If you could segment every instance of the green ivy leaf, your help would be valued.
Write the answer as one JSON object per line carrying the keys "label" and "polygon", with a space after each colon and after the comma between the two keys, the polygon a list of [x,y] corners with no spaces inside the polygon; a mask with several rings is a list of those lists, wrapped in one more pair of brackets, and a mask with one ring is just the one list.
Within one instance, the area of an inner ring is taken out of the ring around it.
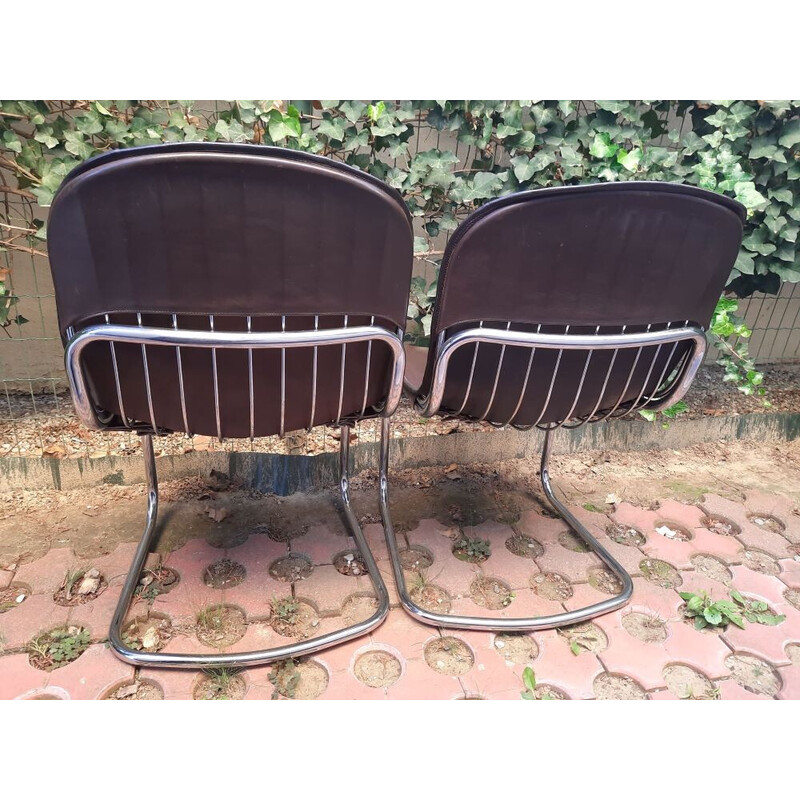
{"label": "green ivy leaf", "polygon": [[800,143],[800,118],[795,118],[787,123],[784,127],[778,142],[782,146],[788,148],[794,147],[796,144]]}
{"label": "green ivy leaf", "polygon": [[611,142],[610,134],[604,133],[600,133],[595,136],[589,149],[590,154],[598,158],[609,158],[614,156],[619,149],[619,146]]}
{"label": "green ivy leaf", "polygon": [[755,188],[755,184],[751,181],[743,181],[735,185],[734,189],[736,197],[749,211],[760,207],[764,205],[769,201]]}

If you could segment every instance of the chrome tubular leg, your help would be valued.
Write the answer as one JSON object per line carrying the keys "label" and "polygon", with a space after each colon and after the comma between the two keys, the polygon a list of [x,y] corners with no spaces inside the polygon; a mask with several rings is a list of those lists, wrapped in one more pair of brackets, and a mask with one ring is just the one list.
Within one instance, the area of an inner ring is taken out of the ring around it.
{"label": "chrome tubular leg", "polygon": [[263,650],[240,653],[222,653],[215,655],[136,651],[125,645],[122,635],[123,625],[147,557],[156,527],[158,504],[158,485],[152,438],[149,434],[142,437],[148,486],[148,501],[146,526],[124,584],[120,598],[112,620],[109,635],[110,645],[115,654],[124,661],[138,666],[201,669],[224,667],[236,668],[252,666],[289,658],[298,658],[364,635],[377,627],[387,616],[389,609],[388,592],[351,505],[349,494],[349,429],[343,425],[340,452],[340,490],[346,521],[366,565],[378,602],[378,608],[368,619],[342,629],[306,640]]}
{"label": "chrome tubular leg", "polygon": [[494,631],[532,631],[559,627],[581,622],[612,611],[626,604],[630,598],[633,590],[632,580],[627,572],[554,495],[550,482],[548,467],[550,447],[550,430],[546,432],[541,464],[541,477],[544,490],[548,500],[559,515],[620,580],[622,587],[619,594],[597,603],[582,608],[551,615],[526,618],[495,618],[442,614],[429,611],[414,603],[408,592],[389,513],[388,494],[389,420],[384,417],[382,431],[380,465],[380,508],[391,562],[401,604],[410,615],[422,623],[440,627]]}

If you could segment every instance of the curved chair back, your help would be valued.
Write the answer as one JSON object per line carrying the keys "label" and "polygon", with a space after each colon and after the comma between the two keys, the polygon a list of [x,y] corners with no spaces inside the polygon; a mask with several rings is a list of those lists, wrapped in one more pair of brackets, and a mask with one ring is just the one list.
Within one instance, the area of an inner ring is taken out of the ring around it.
{"label": "curved chair back", "polygon": [[[437,358],[452,338],[468,329],[486,328],[509,332],[506,343],[468,342],[452,352],[436,411],[504,424],[552,426],[575,420],[587,421],[629,412],[637,407],[663,405],[688,385],[681,375],[696,358],[701,335],[671,338],[669,333],[659,343],[622,346],[622,338],[599,345],[603,337],[705,328],[739,251],[745,212],[742,205],[715,193],[688,186],[647,181],[552,188],[525,192],[491,201],[469,217],[451,238],[442,261],[426,373],[417,397],[430,398]],[[564,335],[564,346],[515,346],[514,333]],[[570,347],[568,337],[589,337],[585,345]]]}
{"label": "curved chair back", "polygon": [[[399,194],[369,175],[329,159],[281,148],[246,145],[180,143],[115,151],[90,160],[70,173],[54,199],[49,222],[48,241],[62,337],[66,342],[92,326],[112,324],[150,329],[226,333],[293,332],[376,326],[395,336],[404,328],[413,249],[410,217]],[[99,425],[237,437],[268,435],[382,412],[391,389],[393,355],[390,347],[365,339],[352,344],[235,349],[92,341],[81,356],[89,394]]]}

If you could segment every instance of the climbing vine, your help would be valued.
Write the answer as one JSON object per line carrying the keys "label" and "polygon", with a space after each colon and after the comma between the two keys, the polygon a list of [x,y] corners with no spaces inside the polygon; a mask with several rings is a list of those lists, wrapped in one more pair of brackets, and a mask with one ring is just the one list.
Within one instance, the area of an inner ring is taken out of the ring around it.
{"label": "climbing vine", "polygon": [[649,179],[690,183],[737,198],[748,210],[744,243],[711,326],[726,378],[746,392],[760,391],[761,377],[747,354],[747,327],[735,318],[736,302],[731,296],[745,297],[756,291],[776,293],[782,281],[800,282],[800,205],[795,202],[800,184],[800,101],[318,101],[239,100],[212,106],[190,101],[81,101],[0,101],[0,260],[0,326],[25,323],[24,311],[13,291],[12,257],[16,252],[45,257],[46,226],[37,210],[48,206],[66,173],[83,160],[108,149],[178,141],[225,141],[275,145],[318,153],[370,172],[401,192],[415,221],[415,255],[431,267],[433,282],[415,276],[409,299],[409,337],[424,342],[428,336],[436,285],[435,278],[446,237],[472,209],[493,197],[530,188],[588,182]]}

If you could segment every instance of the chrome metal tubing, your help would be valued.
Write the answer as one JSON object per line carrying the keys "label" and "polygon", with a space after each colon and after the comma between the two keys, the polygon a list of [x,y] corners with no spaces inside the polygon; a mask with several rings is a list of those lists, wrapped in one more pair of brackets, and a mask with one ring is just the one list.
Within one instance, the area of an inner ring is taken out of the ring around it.
{"label": "chrome metal tubing", "polygon": [[142,437],[148,486],[146,523],[144,533],[136,551],[110,626],[109,641],[113,652],[125,662],[139,666],[154,667],[207,669],[221,667],[237,668],[257,665],[283,659],[301,657],[361,636],[378,627],[389,613],[389,599],[387,589],[350,503],[349,490],[349,428],[342,425],[340,451],[340,495],[347,524],[365,563],[378,601],[378,608],[368,619],[342,629],[306,640],[262,650],[238,653],[202,654],[185,654],[133,650],[124,643],[122,633],[126,617],[148,555],[156,527],[159,497],[156,466],[151,435],[147,434]]}
{"label": "chrome metal tubing", "polygon": [[[485,343],[501,345],[560,350],[616,350],[640,347],[658,346],[689,340],[694,345],[691,357],[683,373],[671,391],[658,401],[645,404],[648,409],[657,410],[675,402],[684,395],[703,359],[706,347],[705,334],[701,328],[690,326],[665,330],[615,334],[552,334],[481,327],[463,330],[446,339],[438,341],[431,388],[427,397],[417,399],[417,410],[425,417],[433,416],[439,411],[443,398],[449,362],[454,353],[463,346]],[[472,378],[471,374],[462,410],[465,405],[471,388]]]}
{"label": "chrome metal tubing", "polygon": [[[401,336],[375,325],[301,331],[243,332],[229,332],[105,324],[92,326],[72,336],[68,341],[65,353],[65,365],[76,413],[83,424],[92,429],[104,429],[108,427],[98,419],[81,365],[81,355],[86,346],[96,341],[140,344],[146,360],[145,346],[197,347],[211,349],[241,349],[249,351],[261,349],[313,347],[315,352],[314,387],[313,405],[316,399],[316,347],[326,345],[341,345],[343,349],[349,343],[383,341],[393,352],[393,364],[383,414],[391,415],[396,408],[402,392],[405,357]],[[152,399],[149,393],[149,376],[146,375],[148,386],[148,399],[152,413]],[[151,419],[152,427],[156,431],[156,421]]]}
{"label": "chrome metal tubing", "polygon": [[438,627],[494,631],[529,631],[547,629],[578,623],[615,610],[625,605],[632,595],[633,587],[631,577],[619,563],[589,532],[554,495],[549,476],[548,466],[551,430],[546,430],[541,462],[541,480],[547,499],[559,515],[614,574],[621,582],[621,590],[617,595],[585,607],[556,614],[537,617],[515,618],[496,618],[443,614],[429,611],[416,604],[409,595],[399,555],[396,538],[390,517],[388,489],[388,470],[390,431],[390,421],[385,417],[382,421],[382,431],[380,457],[379,493],[380,509],[391,563],[400,601],[404,609],[419,622]]}

